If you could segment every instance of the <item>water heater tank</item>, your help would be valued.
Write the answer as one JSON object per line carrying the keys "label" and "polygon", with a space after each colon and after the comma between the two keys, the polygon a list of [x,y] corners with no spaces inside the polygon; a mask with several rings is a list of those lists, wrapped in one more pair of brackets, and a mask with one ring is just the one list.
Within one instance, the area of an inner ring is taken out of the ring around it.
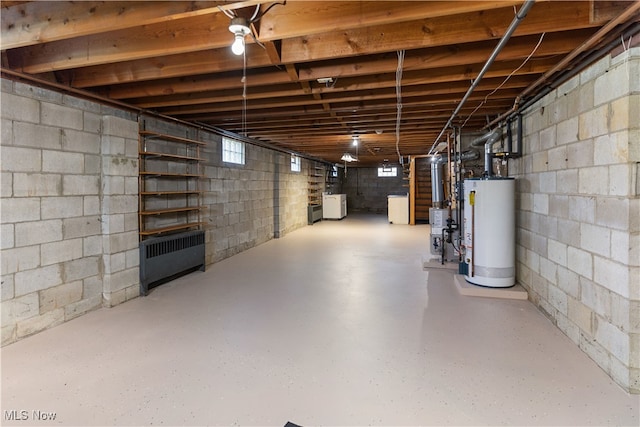
{"label": "water heater tank", "polygon": [[465,278],[469,282],[477,285],[500,288],[515,286],[515,180],[511,178],[493,178],[473,178],[464,180],[464,213],[463,222],[465,253],[464,261],[467,265]]}

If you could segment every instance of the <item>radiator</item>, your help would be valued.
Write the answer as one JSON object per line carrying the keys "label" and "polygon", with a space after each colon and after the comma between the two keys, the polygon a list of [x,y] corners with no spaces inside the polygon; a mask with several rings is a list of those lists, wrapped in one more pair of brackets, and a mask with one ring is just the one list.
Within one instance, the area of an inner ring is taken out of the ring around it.
{"label": "radiator", "polygon": [[205,271],[205,238],[204,231],[190,231],[172,235],[147,239],[140,243],[140,287],[142,295],[147,295],[149,289],[155,285],[162,283],[175,276],[198,269]]}
{"label": "radiator", "polygon": [[317,221],[321,220],[322,218],[323,211],[322,210],[322,205],[308,205],[308,225],[311,225]]}

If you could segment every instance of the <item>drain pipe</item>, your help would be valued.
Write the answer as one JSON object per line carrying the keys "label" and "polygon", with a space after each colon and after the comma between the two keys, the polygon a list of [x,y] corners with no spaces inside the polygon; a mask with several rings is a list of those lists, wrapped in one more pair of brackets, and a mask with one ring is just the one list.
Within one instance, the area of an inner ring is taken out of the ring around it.
{"label": "drain pipe", "polygon": [[526,16],[528,12],[534,4],[536,0],[527,0],[518,12],[503,36],[474,81],[461,100],[449,119],[436,139],[428,153],[428,156],[432,154],[440,139],[451,125],[458,114],[472,93],[479,84],[485,74],[491,66],[521,22]]}

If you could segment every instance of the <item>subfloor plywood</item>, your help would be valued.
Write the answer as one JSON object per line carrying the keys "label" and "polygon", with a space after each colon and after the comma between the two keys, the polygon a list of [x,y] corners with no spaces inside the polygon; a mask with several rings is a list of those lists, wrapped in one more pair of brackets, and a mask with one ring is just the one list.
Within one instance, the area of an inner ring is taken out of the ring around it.
{"label": "subfloor plywood", "polygon": [[458,291],[461,295],[470,296],[493,298],[524,300],[528,300],[528,292],[519,283],[509,288],[497,288],[485,287],[472,284],[466,281],[464,275],[456,274],[454,277],[454,282]]}

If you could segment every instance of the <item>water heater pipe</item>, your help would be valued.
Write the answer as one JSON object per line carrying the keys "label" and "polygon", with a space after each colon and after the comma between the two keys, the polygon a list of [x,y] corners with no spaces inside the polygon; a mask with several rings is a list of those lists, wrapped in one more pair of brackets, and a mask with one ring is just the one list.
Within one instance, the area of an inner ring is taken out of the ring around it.
{"label": "water heater pipe", "polygon": [[484,142],[484,172],[486,176],[492,176],[492,145],[499,141],[502,135],[502,128],[496,128],[496,129],[472,141],[471,144],[473,146],[481,146]]}
{"label": "water heater pipe", "polygon": [[[460,154],[453,156],[452,161],[466,161],[475,160],[479,158],[479,153],[475,150],[468,150]],[[448,154],[439,154],[431,156],[431,163],[444,163],[448,161]]]}

